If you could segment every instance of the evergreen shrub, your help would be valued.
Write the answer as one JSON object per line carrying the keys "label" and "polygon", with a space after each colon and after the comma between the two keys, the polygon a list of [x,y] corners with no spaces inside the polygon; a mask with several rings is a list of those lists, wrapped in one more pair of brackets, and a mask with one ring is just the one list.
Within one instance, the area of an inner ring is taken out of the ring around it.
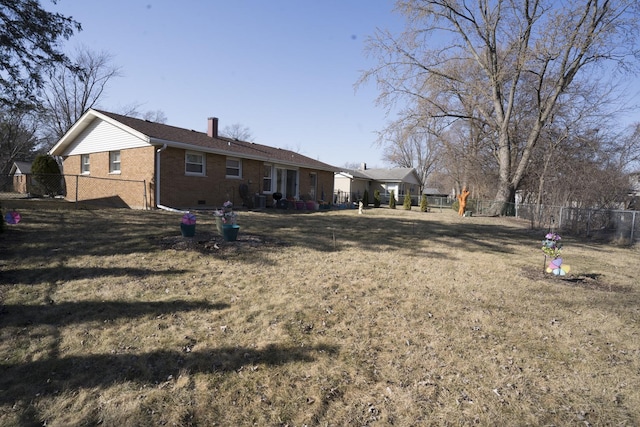
{"label": "evergreen shrub", "polygon": [[403,206],[405,210],[411,210],[411,197],[410,193],[406,192],[404,197]]}
{"label": "evergreen shrub", "polygon": [[53,196],[62,194],[62,175],[57,161],[50,155],[41,154],[37,156],[32,164],[31,171],[33,175],[33,179],[32,192],[38,195],[46,195]]}
{"label": "evergreen shrub", "polygon": [[426,194],[422,194],[420,204],[420,211],[423,212],[427,212],[428,210],[428,203]]}
{"label": "evergreen shrub", "polygon": [[375,190],[374,193],[374,206],[375,208],[379,208],[381,204],[381,198],[379,190]]}

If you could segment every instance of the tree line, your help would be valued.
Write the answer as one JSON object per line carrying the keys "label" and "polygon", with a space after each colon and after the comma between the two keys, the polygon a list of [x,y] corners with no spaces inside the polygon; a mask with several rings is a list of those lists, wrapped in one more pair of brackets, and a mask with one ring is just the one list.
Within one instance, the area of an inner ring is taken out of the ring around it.
{"label": "tree line", "polygon": [[379,134],[378,143],[384,147],[386,159],[394,165],[416,168],[424,185],[434,181],[457,193],[466,185],[473,191],[473,197],[494,200],[493,214],[505,214],[518,193],[523,201],[541,204],[616,207],[628,202],[630,171],[640,171],[640,129],[638,123],[621,124],[617,117],[623,113],[624,80],[638,71],[638,52],[637,39],[640,7],[635,0],[526,0],[399,0],[395,10],[406,18],[405,30],[399,35],[380,29],[367,40],[367,51],[377,64],[363,73],[358,85],[374,80],[379,89],[378,104],[397,115]]}
{"label": "tree line", "polygon": [[[105,98],[110,83],[123,75],[121,67],[114,65],[112,55],[105,51],[95,51],[83,46],[78,47],[70,54],[65,54],[60,47],[82,28],[81,24],[69,17],[46,11],[37,0],[1,0],[0,5],[0,176],[7,175],[15,161],[32,161],[47,152],[89,108],[103,108],[100,104]],[[166,123],[167,117],[162,110],[142,111],[139,103],[134,102],[117,108],[114,112],[131,117],[137,117],[159,123]],[[253,137],[249,128],[238,123],[223,127],[220,134],[251,141]]]}
{"label": "tree line", "polygon": [[[406,17],[405,29],[399,34],[379,29],[367,40],[367,52],[378,63],[363,73],[357,85],[373,80],[379,89],[378,104],[397,116],[380,131],[377,142],[385,147],[385,161],[400,167],[416,167],[423,186],[435,181],[443,189],[459,192],[466,185],[475,197],[495,200],[494,214],[504,214],[517,195],[529,203],[599,207],[619,207],[629,192],[629,173],[640,170],[640,124],[619,122],[625,80],[638,71],[640,6],[636,0],[397,0],[396,11]],[[14,160],[29,160],[51,148],[88,108],[98,108],[111,80],[122,76],[108,52],[96,52],[80,47],[69,57],[59,47],[83,27],[71,18],[45,11],[36,0],[0,1],[0,175],[7,174]],[[115,112],[165,123],[166,118],[162,110],[139,112],[139,105],[131,104]],[[253,140],[250,129],[235,123],[220,133],[241,139]]]}
{"label": "tree line", "polygon": [[[81,24],[69,17],[46,11],[38,1],[29,0],[0,1],[0,175],[7,174],[15,160],[30,161],[48,151],[89,108],[99,108],[108,86],[113,79],[122,76],[121,68],[113,64],[113,57],[109,52],[92,50],[83,46],[79,47],[70,55],[63,52],[60,46],[83,28]],[[119,108],[118,113],[163,123],[167,120],[163,110],[140,111],[140,104],[132,103]]]}

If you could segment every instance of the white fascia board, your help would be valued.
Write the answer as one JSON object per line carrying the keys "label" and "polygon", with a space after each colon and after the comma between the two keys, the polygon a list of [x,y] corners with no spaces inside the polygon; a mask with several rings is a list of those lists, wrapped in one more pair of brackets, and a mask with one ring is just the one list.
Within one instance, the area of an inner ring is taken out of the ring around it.
{"label": "white fascia board", "polygon": [[337,172],[333,173],[337,176],[341,176],[350,179],[354,179],[354,176],[350,174],[343,171],[339,172]]}

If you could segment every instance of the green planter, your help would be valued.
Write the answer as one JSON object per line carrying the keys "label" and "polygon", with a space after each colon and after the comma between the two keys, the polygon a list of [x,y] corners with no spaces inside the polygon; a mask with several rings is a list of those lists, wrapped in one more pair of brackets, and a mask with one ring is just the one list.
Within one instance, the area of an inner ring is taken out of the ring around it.
{"label": "green planter", "polygon": [[240,227],[237,225],[228,224],[224,224],[222,228],[223,232],[222,234],[225,241],[236,241],[237,239],[238,232]]}
{"label": "green planter", "polygon": [[181,232],[183,237],[193,237],[195,234],[195,229],[196,225],[194,224],[186,224],[182,223],[180,224]]}

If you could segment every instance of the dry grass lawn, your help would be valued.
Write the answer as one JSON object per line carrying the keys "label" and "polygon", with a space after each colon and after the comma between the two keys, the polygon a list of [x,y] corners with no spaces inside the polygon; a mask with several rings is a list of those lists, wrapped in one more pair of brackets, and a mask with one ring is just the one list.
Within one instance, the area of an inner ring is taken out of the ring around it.
{"label": "dry grass lawn", "polygon": [[425,213],[381,208],[358,215],[356,210],[315,213],[239,212],[240,236],[238,242],[224,242],[217,236],[212,216],[199,212],[196,238],[180,237],[179,213],[41,208],[26,203],[20,211],[24,221],[0,234],[0,426],[138,426],[157,425],[180,426],[275,426],[558,425],[640,425],[640,290],[638,275],[639,248],[621,248],[587,242],[566,235],[564,257],[573,273],[564,280],[543,273],[544,258],[539,246],[545,232],[528,230],[526,224],[507,218],[459,217],[451,211]]}

